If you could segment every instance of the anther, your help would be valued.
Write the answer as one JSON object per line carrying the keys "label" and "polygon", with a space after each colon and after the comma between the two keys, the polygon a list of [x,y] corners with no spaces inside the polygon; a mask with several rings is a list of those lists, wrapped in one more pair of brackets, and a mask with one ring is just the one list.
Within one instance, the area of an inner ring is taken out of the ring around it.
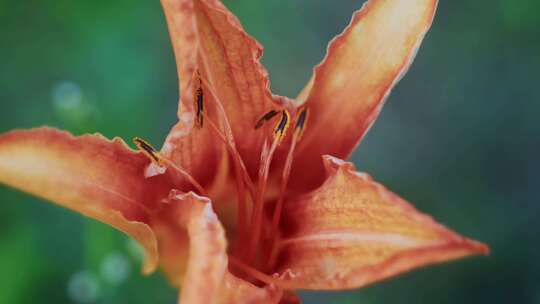
{"label": "anther", "polygon": [[299,140],[301,136],[302,136],[309,117],[309,113],[307,107],[302,108],[297,116],[297,117],[294,131],[297,138],[297,140]]}
{"label": "anther", "polygon": [[167,158],[161,155],[154,147],[144,140],[138,137],[134,137],[133,141],[140,151],[144,153],[147,157],[151,159],[153,163],[160,167],[167,167],[171,168],[185,178],[201,195],[206,196],[206,192],[202,186],[183,168],[177,165]]}
{"label": "anther", "polygon": [[270,120],[278,114],[279,112],[274,110],[270,110],[270,111],[263,115],[257,122],[255,126],[255,129],[258,129],[264,125],[264,123]]}
{"label": "anther", "polygon": [[290,123],[290,115],[288,111],[287,110],[283,110],[281,119],[274,129],[274,136],[277,141],[280,142],[285,136]]}
{"label": "anther", "polygon": [[308,120],[308,111],[307,107],[303,107],[298,112],[295,125],[294,132],[285,163],[282,174],[282,179],[278,198],[272,218],[271,231],[272,236],[270,249],[267,261],[267,267],[269,268],[273,267],[276,261],[278,250],[277,245],[278,231],[285,198],[285,194],[293,163],[296,146],[304,131]]}
{"label": "anther", "polygon": [[141,152],[143,152],[146,156],[152,160],[152,162],[161,167],[163,164],[162,160],[157,151],[154,147],[144,140],[136,136],[133,140],[134,143]]}
{"label": "anther", "polygon": [[196,116],[195,121],[196,125],[199,129],[203,127],[204,117],[204,94],[202,86],[202,80],[198,71],[198,69],[194,74],[193,76],[195,85],[194,100],[194,107],[196,110]]}
{"label": "anther", "polygon": [[271,145],[267,147],[267,142],[265,142],[261,156],[261,167],[259,170],[259,179],[256,200],[255,198],[252,214],[251,228],[252,232],[246,253],[248,261],[252,261],[255,258],[257,245],[261,234],[261,228],[263,217],[264,196],[266,189],[269,171],[273,156],[276,149],[286,135],[290,122],[290,113],[286,110],[281,110],[282,115],[280,120],[274,129],[273,133],[274,137]]}

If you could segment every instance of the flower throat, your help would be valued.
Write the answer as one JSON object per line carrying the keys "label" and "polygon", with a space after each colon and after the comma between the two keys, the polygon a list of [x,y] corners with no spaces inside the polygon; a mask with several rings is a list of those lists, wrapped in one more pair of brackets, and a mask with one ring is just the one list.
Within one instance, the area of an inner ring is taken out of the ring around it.
{"label": "flower throat", "polygon": [[[275,125],[270,136],[266,136],[263,143],[261,152],[257,183],[254,183],[236,146],[231,126],[221,102],[207,81],[203,79],[197,69],[193,75],[191,83],[194,87],[193,105],[194,119],[194,127],[198,128],[209,127],[226,146],[229,155],[233,161],[235,176],[237,196],[237,228],[238,234],[232,247],[243,250],[233,250],[230,259],[237,273],[239,271],[256,282],[270,283],[274,280],[263,272],[271,272],[276,263],[278,250],[279,232],[279,225],[285,199],[285,195],[294,157],[296,146],[305,129],[308,118],[308,110],[305,106],[297,109],[289,147],[281,175],[279,193],[270,218],[270,226],[266,232],[268,236],[269,247],[265,247],[265,251],[258,250],[263,229],[265,200],[268,178],[273,157],[276,150],[286,137],[292,123],[290,112],[286,109],[273,109],[264,114],[254,125],[254,129],[260,129],[274,120]],[[161,154],[147,142],[140,138],[135,137],[133,141],[139,150],[147,156],[153,163],[161,168],[168,168],[180,174],[200,195],[208,196],[206,191],[190,173]],[[214,121],[208,114],[205,104],[205,92],[210,94],[215,105],[218,121]]]}

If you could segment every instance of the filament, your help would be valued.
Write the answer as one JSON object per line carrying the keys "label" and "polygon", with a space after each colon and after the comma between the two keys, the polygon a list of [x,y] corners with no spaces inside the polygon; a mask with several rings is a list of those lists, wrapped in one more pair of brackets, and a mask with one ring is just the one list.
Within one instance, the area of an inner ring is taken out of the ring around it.
{"label": "filament", "polygon": [[277,147],[284,138],[290,122],[290,115],[287,110],[283,110],[281,119],[274,129],[273,134],[273,140],[269,149],[267,141],[265,141],[261,158],[262,165],[259,171],[259,181],[257,195],[255,200],[254,207],[252,214],[251,230],[252,234],[248,246],[247,257],[250,262],[255,258],[257,245],[261,234],[264,200],[264,196],[266,189],[269,171],[272,159],[275,151]]}
{"label": "filament", "polygon": [[297,115],[295,127],[291,144],[286,159],[282,175],[279,195],[272,218],[270,234],[271,235],[269,256],[266,267],[268,268],[272,268],[276,262],[278,250],[276,243],[277,243],[279,225],[281,217],[286,190],[290,175],[296,146],[302,136],[306,126],[308,118],[308,109],[304,107],[305,108],[300,109],[299,114]]}
{"label": "filament", "polygon": [[159,153],[154,147],[144,140],[140,138],[136,137],[132,140],[141,152],[142,151],[145,155],[151,159],[153,163],[160,167],[166,166],[171,168],[188,180],[188,181],[202,196],[207,196],[206,192],[202,186],[197,182],[195,178],[184,169],[174,163],[170,160]]}

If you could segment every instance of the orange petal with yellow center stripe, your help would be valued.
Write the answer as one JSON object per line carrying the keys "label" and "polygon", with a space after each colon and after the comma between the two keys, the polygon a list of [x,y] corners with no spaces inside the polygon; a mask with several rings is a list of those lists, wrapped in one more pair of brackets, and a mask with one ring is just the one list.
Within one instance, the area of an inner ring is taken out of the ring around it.
{"label": "orange petal with yellow center stripe", "polygon": [[184,228],[187,233],[189,240],[189,256],[186,273],[182,283],[181,290],[180,303],[215,303],[219,295],[217,292],[221,287],[223,278],[227,270],[228,263],[226,250],[227,244],[224,230],[216,215],[212,209],[209,199],[197,196],[191,192],[187,194],[176,194],[170,198],[169,204],[174,205],[171,211],[171,216],[177,220],[180,226]]}
{"label": "orange petal with yellow center stripe", "polygon": [[169,203],[171,207],[168,211],[169,215],[176,220],[179,225],[185,229],[189,240],[189,257],[185,276],[182,280],[179,303],[186,304],[200,304],[213,303],[217,304],[256,303],[278,303],[282,292],[274,287],[259,288],[230,274],[228,270],[227,244],[224,229],[212,208],[210,200],[191,193],[184,194],[172,190]]}
{"label": "orange petal with yellow center stripe", "polygon": [[[213,182],[217,171],[226,163],[226,151],[224,146],[215,135],[206,122],[204,129],[195,127],[197,109],[194,107],[195,93],[201,82],[193,77],[200,68],[200,53],[193,0],[161,0],[167,22],[176,62],[179,79],[180,99],[178,110],[178,123],[172,127],[161,150],[163,154],[188,172],[200,183],[207,187]],[[213,100],[209,92],[204,92],[204,105],[207,115],[212,106]],[[212,112],[213,120],[217,122],[213,109]]]}
{"label": "orange petal with yellow center stripe", "polygon": [[39,128],[28,130],[17,130],[0,135],[0,182],[50,201],[117,228],[135,239],[144,247],[146,254],[146,261],[143,269],[145,273],[153,272],[158,263],[158,255],[156,238],[147,223],[150,210],[155,207],[156,197],[167,191],[159,185],[166,185],[156,180],[144,179],[144,170],[149,161],[144,155],[131,151],[120,138],[110,141],[99,135],[89,135],[75,137],[66,132],[50,128]]}
{"label": "orange petal with yellow center stripe", "polygon": [[432,218],[421,213],[408,203],[373,180],[365,174],[356,172],[353,165],[332,157],[325,156],[325,164],[330,176],[321,187],[297,201],[291,201],[285,205],[283,227],[285,238],[280,242],[281,252],[279,269],[283,274],[283,284],[289,288],[310,289],[329,289],[333,290],[355,288],[396,275],[415,268],[471,255],[488,254],[488,249],[486,245],[463,237],[435,222]]}
{"label": "orange petal with yellow center stripe", "polygon": [[[222,283],[222,288],[220,291],[220,297],[216,304],[267,304],[290,303],[281,301],[283,292],[282,290],[274,286],[257,287],[246,281],[240,279],[229,273],[227,273]],[[202,302],[203,304],[208,302]]]}
{"label": "orange petal with yellow center stripe", "polygon": [[[433,19],[438,0],[369,0],[354,16],[349,26],[329,44],[327,55],[320,65],[316,67],[313,77],[298,98],[298,104],[304,104],[310,109],[311,119],[298,148],[298,156],[293,166],[291,183],[294,187],[304,189],[314,189],[324,181],[324,170],[320,157],[327,154],[346,159],[376,119],[390,91],[408,69]],[[304,170],[308,170],[313,174],[306,175]]]}
{"label": "orange petal with yellow center stripe", "polygon": [[[260,149],[262,137],[254,127],[260,116],[273,108],[274,102],[269,87],[267,72],[259,61],[262,54],[262,46],[245,32],[239,21],[219,0],[162,0],[179,72],[182,109],[178,109],[181,121],[186,112],[193,112],[192,107],[196,82],[191,79],[197,69],[209,86],[204,93],[205,105],[211,118],[219,124],[221,112],[213,110],[215,101],[208,90],[212,90],[221,102],[230,123],[238,149],[251,173],[257,173],[259,152],[254,153],[253,149]],[[205,155],[206,145],[197,147],[200,155]],[[186,154],[185,150],[194,146],[184,145],[175,149],[183,150],[182,155]],[[174,144],[170,139],[169,143]]]}

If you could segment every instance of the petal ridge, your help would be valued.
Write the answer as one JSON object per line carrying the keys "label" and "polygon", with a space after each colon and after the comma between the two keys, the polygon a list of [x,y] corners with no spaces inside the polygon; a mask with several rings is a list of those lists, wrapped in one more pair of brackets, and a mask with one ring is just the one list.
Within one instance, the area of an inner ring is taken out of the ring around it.
{"label": "petal ridge", "polygon": [[27,130],[14,130],[0,135],[0,183],[16,188],[110,225],[135,238],[145,248],[146,260],[142,270],[145,274],[155,270],[158,262],[157,241],[147,222],[149,214],[155,205],[151,198],[161,190],[157,186],[151,191],[147,191],[154,183],[144,178],[144,169],[148,161],[143,155],[130,149],[123,140],[116,138],[110,141],[101,135],[85,135],[76,137],[67,132],[47,127],[43,127]]}
{"label": "petal ridge", "polygon": [[[189,161],[184,165],[181,158],[188,158],[200,162],[197,155],[207,155],[200,158],[217,159],[210,167],[215,168],[219,162],[220,155],[207,151],[206,144],[212,141],[212,134],[204,130],[193,130],[187,127],[193,125],[194,119],[187,119],[192,114],[194,89],[191,78],[196,69],[201,75],[212,88],[219,101],[214,99],[209,92],[205,93],[206,107],[216,123],[219,123],[219,112],[214,107],[213,102],[221,102],[229,120],[238,149],[251,173],[256,172],[258,158],[253,156],[252,150],[261,146],[261,139],[253,128],[258,116],[267,111],[273,106],[274,100],[269,88],[270,84],[268,73],[260,61],[264,49],[255,39],[245,32],[239,21],[219,0],[162,0],[177,62],[181,91],[181,106],[178,113],[180,121],[171,131],[164,147],[173,160],[183,166],[189,167]],[[206,139],[181,139],[176,134],[184,134],[180,137],[209,137]],[[199,148],[197,153],[188,151],[195,145]],[[219,146],[221,142],[214,141]],[[197,172],[191,172],[196,176]],[[197,136],[192,135],[196,132]]]}
{"label": "petal ridge", "polygon": [[186,274],[181,289],[179,303],[193,304],[204,303],[228,304],[239,303],[277,303],[281,296],[281,290],[271,286],[260,288],[231,274],[228,270],[228,258],[226,250],[227,244],[224,229],[212,207],[212,202],[207,198],[199,196],[192,192],[187,193],[179,193],[172,195],[170,203],[176,206],[171,211],[181,226],[185,228],[189,237],[189,257]]}
{"label": "petal ridge", "polygon": [[311,111],[312,121],[297,149],[306,157],[295,163],[293,170],[299,172],[308,166],[315,172],[309,180],[300,181],[293,178],[295,188],[310,190],[321,184],[324,179],[324,170],[319,160],[321,155],[328,154],[347,159],[375,121],[392,89],[408,70],[424,38],[432,23],[438,2],[437,0],[410,0],[402,1],[380,0],[369,0],[353,16],[351,22],[342,33],[337,36],[329,43],[326,56],[314,69],[314,73],[307,85],[298,96],[297,105],[307,104]]}
{"label": "petal ridge", "polygon": [[280,272],[290,274],[282,279],[283,286],[293,286],[300,289],[322,289],[333,290],[358,288],[399,274],[419,267],[447,261],[470,255],[484,255],[489,253],[488,247],[481,243],[461,236],[434,221],[430,216],[421,213],[408,203],[382,185],[373,181],[369,175],[356,172],[353,164],[330,156],[325,156],[324,161],[329,177],[319,188],[299,199],[288,203],[284,211],[283,239],[281,245]]}

